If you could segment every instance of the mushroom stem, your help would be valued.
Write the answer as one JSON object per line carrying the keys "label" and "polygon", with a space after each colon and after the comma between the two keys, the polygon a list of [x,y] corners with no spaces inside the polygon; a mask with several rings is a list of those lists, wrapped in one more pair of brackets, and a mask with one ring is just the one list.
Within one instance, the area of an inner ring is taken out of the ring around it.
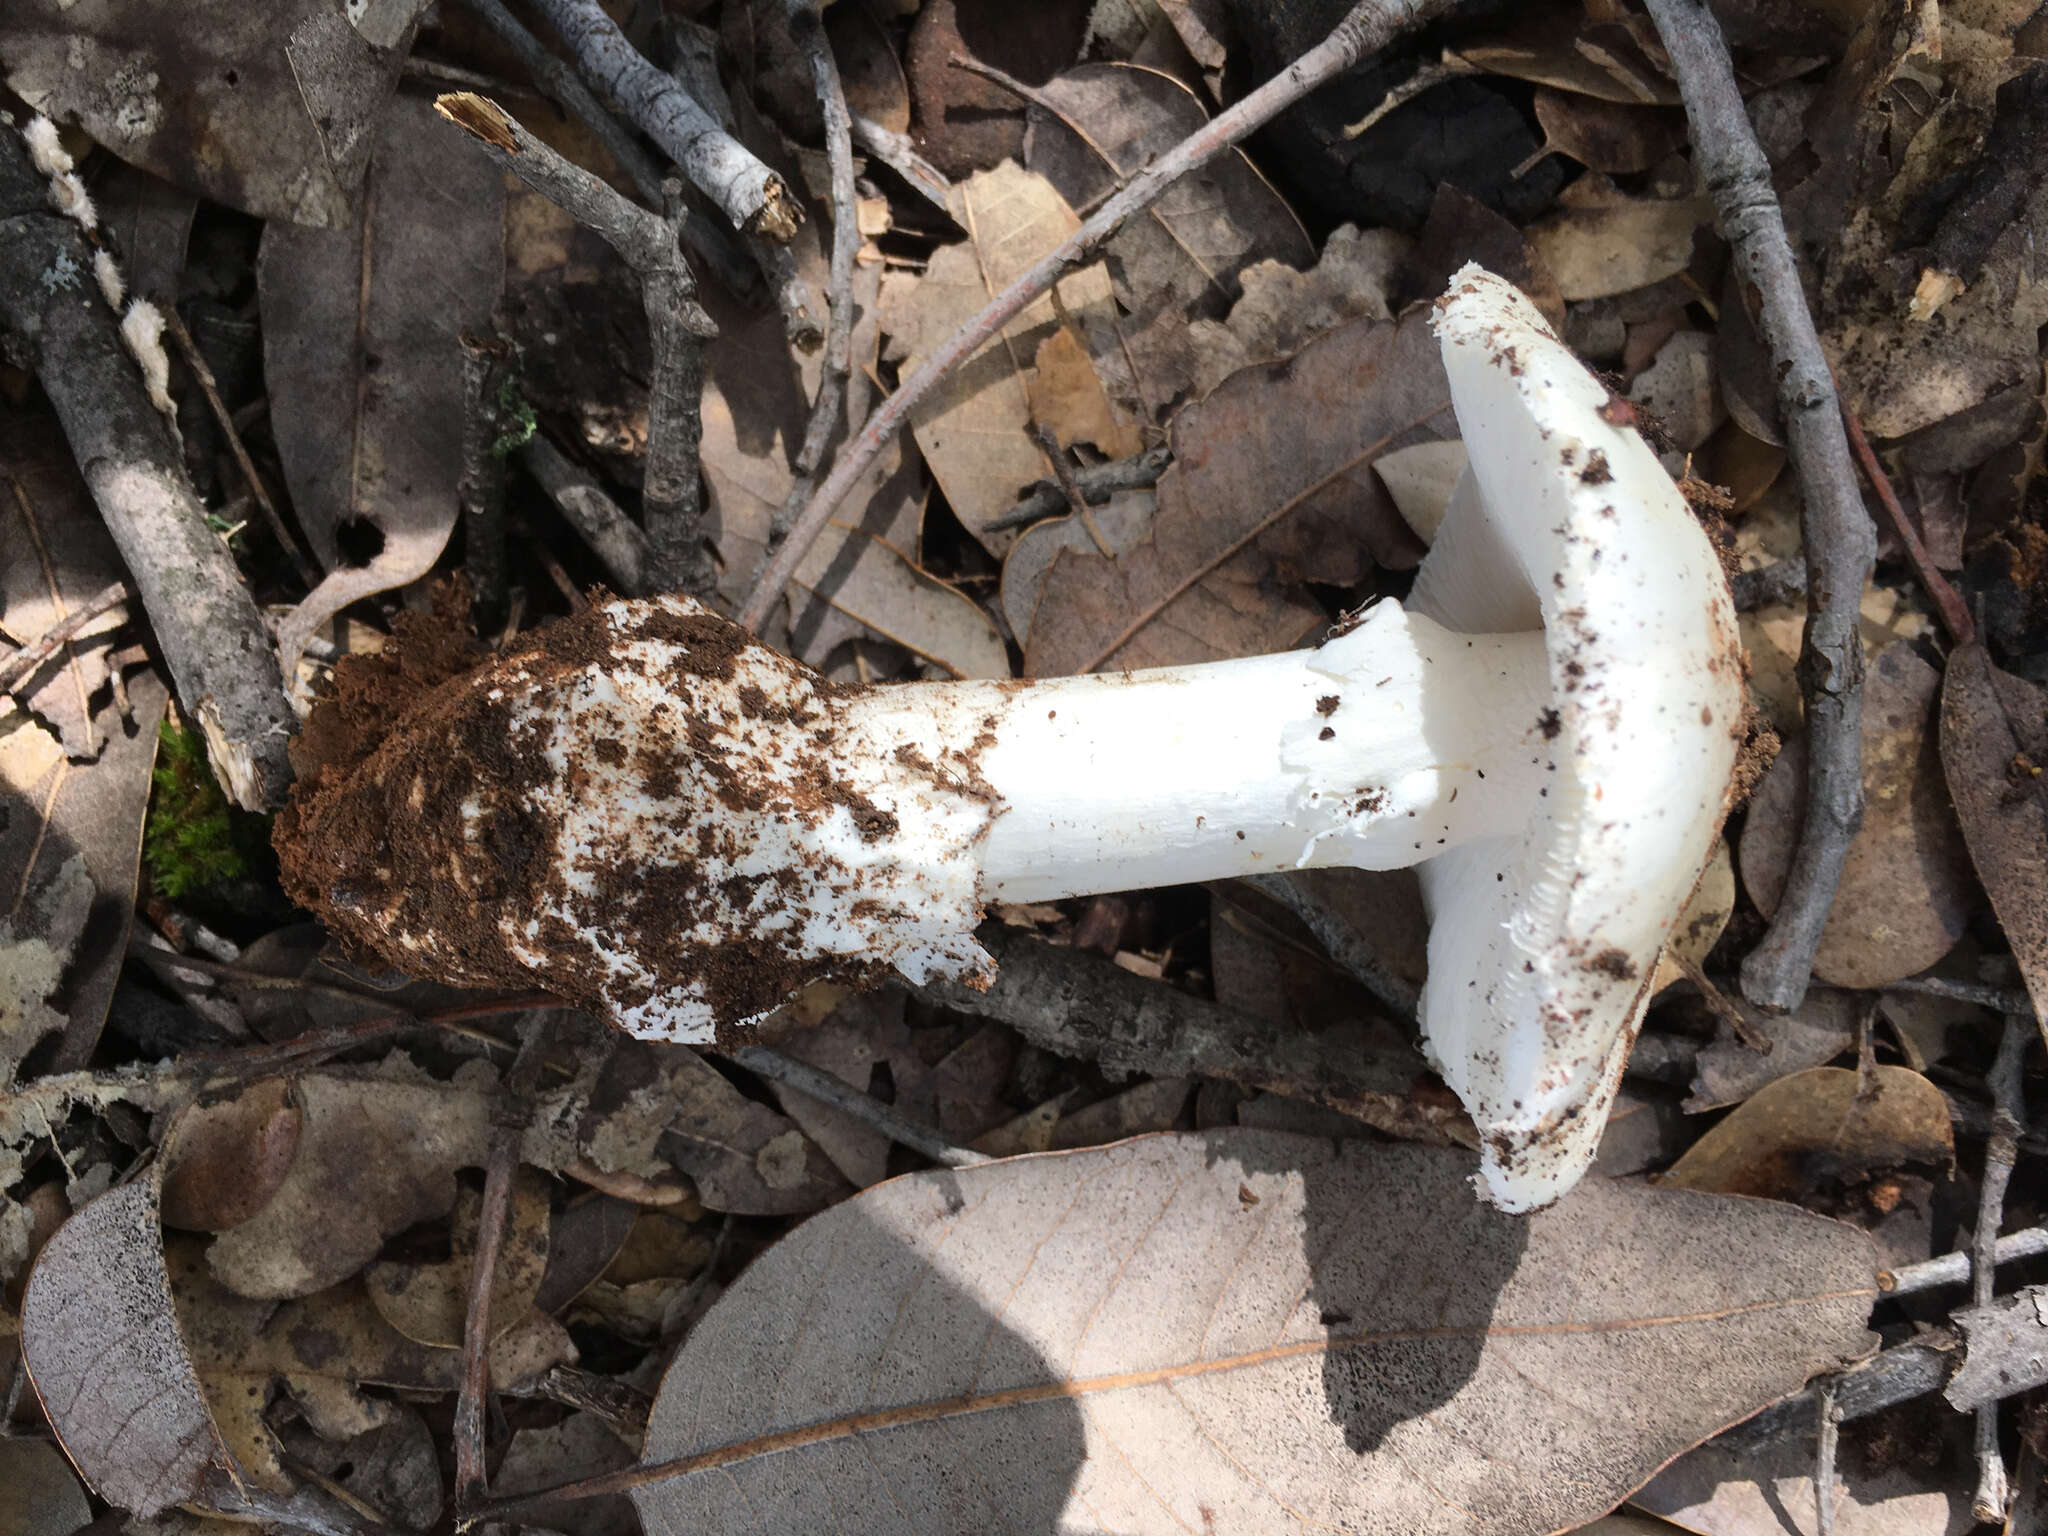
{"label": "mushroom stem", "polygon": [[973,850],[981,899],[1025,902],[1328,865],[1384,869],[1410,866],[1461,844],[1518,830],[1538,811],[1547,781],[1550,688],[1541,633],[1467,637],[1385,601],[1318,649],[1191,666],[1015,683],[961,682],[874,688],[847,702],[842,727],[860,734],[848,760],[886,760],[905,746],[930,755],[986,732],[976,765],[993,797],[994,818]]}

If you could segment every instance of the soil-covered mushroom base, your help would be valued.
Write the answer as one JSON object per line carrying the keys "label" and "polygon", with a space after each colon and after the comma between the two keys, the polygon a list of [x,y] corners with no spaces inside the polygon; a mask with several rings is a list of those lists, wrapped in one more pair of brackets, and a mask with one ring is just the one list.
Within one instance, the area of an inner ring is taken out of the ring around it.
{"label": "soil-covered mushroom base", "polygon": [[[456,677],[444,642],[421,661],[404,655],[347,662],[308,729],[308,741],[328,743],[327,761],[313,760],[276,837],[289,891],[345,938],[404,970],[463,985],[539,986],[602,1012],[638,1035],[697,1041],[766,1013],[812,979],[985,975],[989,961],[971,936],[980,913],[972,851],[990,821],[989,800],[972,773],[948,770],[945,742],[907,740],[885,755],[848,749],[847,695],[687,598],[606,602],[536,633],[507,654]],[[844,764],[866,760],[859,784],[846,780]]]}

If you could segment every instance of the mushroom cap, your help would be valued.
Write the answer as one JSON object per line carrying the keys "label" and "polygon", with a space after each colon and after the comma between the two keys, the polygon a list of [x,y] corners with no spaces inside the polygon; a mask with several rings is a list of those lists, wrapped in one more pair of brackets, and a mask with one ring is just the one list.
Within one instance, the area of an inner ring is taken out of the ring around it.
{"label": "mushroom cap", "polygon": [[1742,652],[1725,574],[1703,529],[1619,402],[1554,335],[1531,302],[1506,281],[1471,264],[1455,275],[1434,321],[1470,460],[1408,606],[1466,634],[1544,628],[1552,703],[1540,722],[1552,776],[1538,814],[1521,833],[1448,850],[1421,870],[1433,917],[1422,1017],[1432,1058],[1473,1117],[1482,1139],[1481,1191],[1506,1210],[1534,1210],[1568,1191],[1592,1160],[1667,937],[1708,859],[1725,812],[1745,717]]}

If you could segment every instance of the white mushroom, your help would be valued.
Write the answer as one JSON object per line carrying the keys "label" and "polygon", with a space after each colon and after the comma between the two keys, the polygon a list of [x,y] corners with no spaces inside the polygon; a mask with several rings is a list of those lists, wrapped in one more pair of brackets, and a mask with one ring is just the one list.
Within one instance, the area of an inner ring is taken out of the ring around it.
{"label": "white mushroom", "polygon": [[1468,267],[1440,306],[1438,330],[1472,462],[1407,606],[1381,601],[1315,649],[1220,663],[1025,683],[975,681],[847,688],[828,683],[683,597],[606,603],[420,702],[362,765],[318,778],[289,813],[281,841],[295,894],[393,962],[460,982],[534,983],[601,1008],[633,1034],[694,1042],[754,1019],[818,976],[986,979],[991,964],[973,935],[985,902],[1044,900],[1293,868],[1421,866],[1434,917],[1423,1018],[1432,1054],[1482,1132],[1485,1193],[1509,1210],[1538,1207],[1570,1188],[1589,1161],[1668,930],[1707,858],[1730,780],[1743,701],[1734,617],[1715,554],[1669,478],[1633,430],[1602,415],[1609,397],[1509,285]]}

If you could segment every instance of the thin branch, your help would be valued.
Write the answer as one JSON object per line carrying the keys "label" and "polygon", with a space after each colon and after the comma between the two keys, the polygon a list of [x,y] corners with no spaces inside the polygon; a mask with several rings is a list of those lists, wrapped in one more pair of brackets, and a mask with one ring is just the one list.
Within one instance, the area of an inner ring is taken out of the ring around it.
{"label": "thin branch", "polygon": [[454,1410],[455,1506],[460,1514],[489,1496],[484,1453],[484,1407],[489,1388],[490,1298],[509,1214],[521,1140],[533,1113],[531,1099],[545,1065],[559,1016],[545,1013],[532,1020],[493,1107],[493,1126],[466,1307],[459,1392]]}
{"label": "thin branch", "polygon": [[851,116],[851,136],[863,149],[894,171],[910,188],[950,218],[951,182],[919,154],[910,138],[856,113]]}
{"label": "thin branch", "polygon": [[859,242],[849,114],[842,83],[816,0],[788,0],[788,18],[792,34],[807,59],[823,118],[830,171],[832,242],[827,300],[828,319],[820,378],[788,495],[771,520],[769,546],[771,550],[783,539],[812,492],[828,446],[843,417],[851,360],[850,342],[854,309],[852,282]]}
{"label": "thin branch", "polygon": [[642,514],[654,562],[650,577],[656,587],[704,595],[716,578],[701,532],[702,485],[697,454],[701,443],[702,341],[716,335],[716,327],[695,301],[695,284],[677,241],[677,202],[672,198],[666,219],[642,209],[532,135],[494,103],[471,93],[453,93],[436,98],[436,112],[471,134],[486,155],[605,239],[633,269],[640,282],[653,354]]}
{"label": "thin branch", "polygon": [[584,75],[606,91],[737,228],[786,245],[803,220],[800,206],[780,177],[743,146],[673,79],[639,53],[595,0],[534,0],[534,8],[545,16],[576,59]]}
{"label": "thin branch", "polygon": [[859,1091],[833,1074],[765,1047],[746,1046],[729,1053],[731,1060],[756,1074],[813,1097],[849,1115],[934,1162],[947,1167],[968,1167],[991,1161],[990,1157],[946,1141],[942,1136],[903,1117],[892,1108]]}
{"label": "thin branch", "polygon": [[124,580],[109,585],[49,628],[34,641],[0,661],[0,695],[11,693],[28,683],[46,662],[84,629],[113,609],[134,599],[134,590]]}
{"label": "thin branch", "polygon": [[[1994,1106],[1992,1133],[1987,1140],[1977,1219],[1971,1247],[1973,1306],[1988,1307],[1995,1295],[1997,1237],[2003,1218],[2005,1197],[2016,1160],[2018,1141],[2025,1129],[2023,1067],[2027,1045],[2036,1032],[2030,1011],[2009,1013],[1988,1079]],[[2010,1499],[2010,1483],[1998,1439],[1999,1404],[1994,1400],[1975,1409],[1975,1450],[1980,1475],[1971,1510],[1980,1523],[2002,1522]]]}
{"label": "thin branch", "polygon": [[1775,370],[1787,444],[1803,495],[1802,535],[1808,571],[1808,612],[1798,673],[1805,702],[1809,749],[1804,819],[1780,902],[1764,938],[1742,963],[1743,991],[1758,1006],[1789,1010],[1801,1003],[1849,847],[1862,821],[1861,719],[1863,663],[1858,626],[1860,600],[1875,563],[1875,533],[1855,482],[1836,392],[1808,310],[1765,156],[1751,128],[1718,22],[1701,0],[1645,0],[1678,81],[1695,147],[1695,159],[1743,279],[1762,295],[1758,325]]}
{"label": "thin branch", "polygon": [[[1106,503],[1119,490],[1148,488],[1156,484],[1172,461],[1171,448],[1162,444],[1131,457],[1082,468],[1072,473],[1073,484],[1091,506]],[[1058,513],[1071,506],[1066,487],[1056,478],[1039,481],[1011,510],[984,524],[984,531],[996,531],[1025,526]]]}
{"label": "thin branch", "polygon": [[1891,482],[1853,411],[1844,400],[1841,405],[1842,420],[1851,447],[1867,481],[1873,489],[1903,547],[1921,585],[1935,605],[1952,643],[1963,644],[1975,637],[1975,626],[1959,594],[1940,572],[1919,533],[1898,500]]}
{"label": "thin branch", "polygon": [[[1956,1251],[1890,1271],[1880,1270],[1878,1277],[1879,1286],[1886,1294],[1902,1295],[1969,1281],[1972,1277],[1974,1260],[1971,1252]],[[2048,1252],[2048,1227],[2033,1227],[1997,1238],[1994,1251],[1994,1262],[2003,1264]]]}
{"label": "thin branch", "polygon": [[[661,205],[663,176],[659,165],[641,146],[633,133],[602,105],[574,69],[545,46],[509,12],[501,0],[463,0],[519,56],[535,85],[566,111],[585,124],[627,175],[647,203]],[[767,301],[756,271],[725,230],[693,208],[686,216],[682,231],[682,244],[701,259],[735,295],[750,303]]]}
{"label": "thin branch", "polygon": [[173,303],[167,302],[158,306],[167,329],[229,443],[230,450],[268,527],[308,589],[320,584],[321,572],[284,523],[219,392],[215,377]]}
{"label": "thin branch", "polygon": [[644,533],[632,522],[591,475],[565,457],[545,435],[536,431],[519,450],[521,463],[549,497],[563,517],[594,552],[621,595],[638,598],[654,590],[649,578],[653,555]]}
{"label": "thin branch", "polygon": [[875,412],[844,450],[750,593],[738,619],[749,631],[759,629],[810,547],[845,497],[932,390],[1027,306],[1053,288],[1058,280],[1088,264],[1130,217],[1150,206],[1167,188],[1399,34],[1449,9],[1451,0],[1366,0],[1352,9],[1321,44],[1140,171],[1057,248],[1038,261],[938,348]]}
{"label": "thin branch", "polygon": [[1818,1392],[1815,1480],[1816,1520],[1816,1536],[1836,1536],[1836,1472],[1837,1452],[1842,1414],[1836,1400],[1836,1389],[1833,1383],[1823,1383]]}

